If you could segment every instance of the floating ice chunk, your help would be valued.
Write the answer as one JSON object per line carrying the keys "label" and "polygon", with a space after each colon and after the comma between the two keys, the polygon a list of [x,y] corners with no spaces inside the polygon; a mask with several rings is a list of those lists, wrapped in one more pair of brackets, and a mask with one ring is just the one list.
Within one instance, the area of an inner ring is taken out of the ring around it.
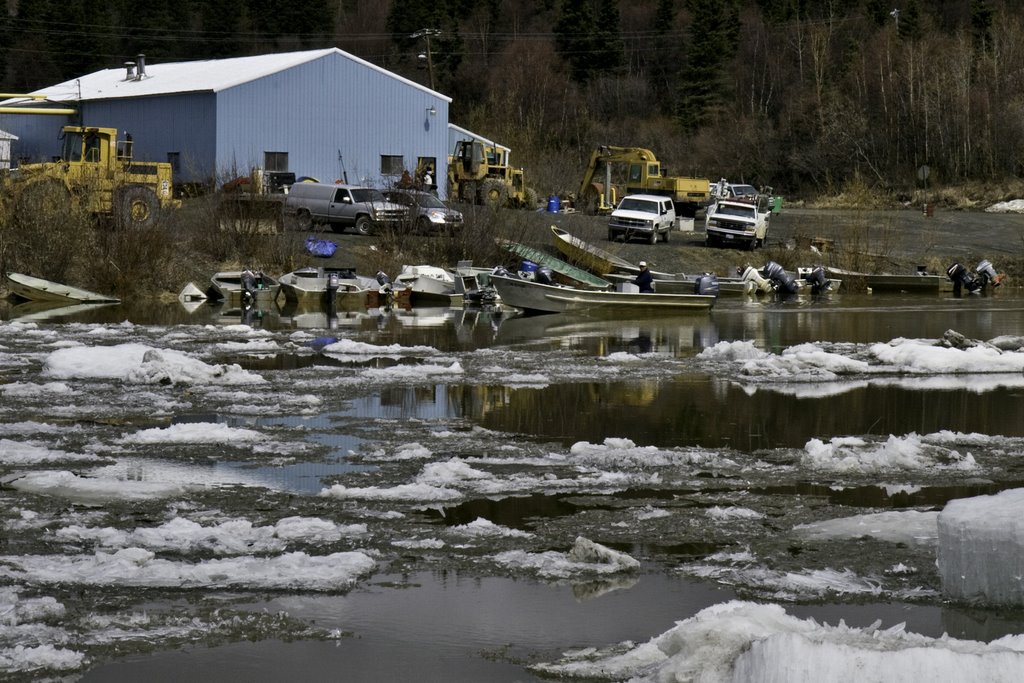
{"label": "floating ice chunk", "polygon": [[196,563],[180,562],[156,558],[152,552],[139,548],[126,548],[113,553],[98,552],[93,555],[0,556],[0,576],[31,584],[63,584],[179,588],[185,589],[227,587],[265,589],[337,590],[351,587],[359,577],[371,572],[377,563],[362,552],[344,552],[321,556],[312,556],[302,552],[294,552],[272,557],[246,557],[208,560]]}
{"label": "floating ice chunk", "polygon": [[706,511],[707,516],[719,520],[726,520],[747,519],[751,520],[762,519],[766,516],[764,514],[748,508],[734,506],[728,507],[713,506]]}
{"label": "floating ice chunk", "polygon": [[439,353],[435,348],[427,346],[403,346],[398,344],[384,345],[375,345],[347,339],[342,339],[326,345],[321,349],[325,353],[335,355],[348,355],[371,356],[409,354],[416,355],[427,355]]}
{"label": "floating ice chunk", "polygon": [[572,549],[567,553],[552,551],[533,553],[517,550],[500,553],[495,556],[495,561],[501,565],[533,571],[545,578],[567,579],[574,576],[595,574],[602,575],[636,571],[640,565],[639,561],[624,553],[618,552],[582,537],[578,537]]}
{"label": "floating ice chunk", "polygon": [[118,442],[126,444],[191,443],[214,443],[228,445],[246,445],[267,439],[264,435],[257,431],[243,428],[237,428],[221,423],[198,422],[175,424],[162,428],[145,429],[122,437]]}
{"label": "floating ice chunk", "polygon": [[81,477],[69,471],[45,471],[25,473],[7,482],[9,486],[20,491],[62,497],[85,503],[103,502],[115,500],[144,500],[182,495],[190,487],[174,482],[137,481],[106,477]]}
{"label": "floating ice chunk", "polygon": [[827,443],[815,438],[808,441],[800,461],[803,465],[817,469],[851,472],[871,472],[889,469],[918,470],[940,466],[950,469],[969,470],[976,469],[978,465],[971,454],[963,454],[946,446],[939,440],[935,443],[928,443],[917,434],[911,433],[902,437],[891,435],[883,442],[870,441],[860,437],[834,437]]}
{"label": "floating ice chunk", "polygon": [[47,397],[53,397],[59,395],[71,395],[76,393],[70,386],[63,382],[48,382],[39,384],[24,382],[15,382],[7,384],[0,385],[0,394],[10,398]]}
{"label": "floating ice chunk", "polygon": [[41,670],[73,670],[79,668],[85,660],[85,654],[47,644],[27,647],[20,645],[10,648],[0,649],[0,673],[11,673]]}
{"label": "floating ice chunk", "polygon": [[90,454],[76,454],[58,450],[52,450],[43,445],[29,442],[22,442],[5,439],[0,439],[0,464],[15,464],[19,465],[49,462],[74,461],[98,461],[100,457]]}
{"label": "floating ice chunk", "polygon": [[911,545],[920,544],[931,544],[937,542],[937,524],[938,512],[927,511],[905,510],[859,515],[798,525],[793,528],[794,532],[804,538],[812,540],[844,539],[868,537],[889,542]]}
{"label": "floating ice chunk", "polygon": [[47,357],[42,372],[43,376],[59,379],[114,379],[137,384],[252,384],[265,382],[261,376],[247,371],[236,364],[228,365],[210,365],[181,352],[167,349],[158,350],[142,344],[129,343],[112,346],[90,347],[79,346],[56,350]]}
{"label": "floating ice chunk", "polygon": [[982,344],[961,348],[951,348],[937,345],[929,340],[903,339],[896,339],[886,344],[874,344],[869,347],[869,353],[879,361],[904,372],[935,374],[1021,372],[1024,368],[1024,353],[1014,352],[1005,352],[993,346]]}
{"label": "floating ice chunk", "polygon": [[461,535],[480,538],[481,537],[506,537],[529,538],[534,536],[531,533],[498,525],[484,518],[478,518],[472,522],[462,525],[451,527],[450,532]]}
{"label": "floating ice chunk", "polygon": [[907,681],[916,680],[989,683],[1007,683],[1020,680],[1024,655],[1007,643],[988,644],[945,637],[937,639],[906,632],[902,623],[891,628],[832,626],[790,616],[780,606],[734,601],[708,607],[646,643],[602,651],[588,650],[567,654],[561,661],[532,666],[539,672],[556,676],[642,682],[673,681],[700,681],[704,683],[774,682],[797,683],[819,683],[823,681]]}
{"label": "floating ice chunk", "polygon": [[462,493],[453,489],[423,484],[404,484],[391,487],[347,487],[341,484],[336,484],[320,491],[319,496],[343,499],[352,499],[421,502],[441,502],[455,500],[462,497]]}
{"label": "floating ice chunk", "polygon": [[448,375],[462,375],[465,371],[457,361],[448,366],[432,364],[410,365],[401,365],[385,368],[371,368],[362,372],[360,378],[386,381],[391,380],[409,380],[424,379]]}
{"label": "floating ice chunk", "polygon": [[757,348],[752,341],[743,340],[741,341],[721,341],[701,351],[696,357],[703,360],[713,360],[734,361],[766,358],[771,355]]}
{"label": "floating ice chunk", "polygon": [[1024,517],[1020,514],[1024,506],[1024,489],[1012,489],[997,494],[954,500],[948,503],[938,516],[938,552],[937,563],[944,593],[952,598],[1004,605],[1024,606]]}

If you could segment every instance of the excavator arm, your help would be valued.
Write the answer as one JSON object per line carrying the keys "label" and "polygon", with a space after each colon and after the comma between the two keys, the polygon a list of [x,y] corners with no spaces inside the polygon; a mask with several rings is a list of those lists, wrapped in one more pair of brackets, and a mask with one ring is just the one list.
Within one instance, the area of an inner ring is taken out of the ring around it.
{"label": "excavator arm", "polygon": [[[588,164],[584,172],[578,195],[578,199],[588,213],[611,209],[610,164],[622,162],[657,162],[654,153],[648,149],[631,147],[601,146],[593,151]],[[600,164],[604,164],[607,170],[604,182],[594,183],[594,176]]]}

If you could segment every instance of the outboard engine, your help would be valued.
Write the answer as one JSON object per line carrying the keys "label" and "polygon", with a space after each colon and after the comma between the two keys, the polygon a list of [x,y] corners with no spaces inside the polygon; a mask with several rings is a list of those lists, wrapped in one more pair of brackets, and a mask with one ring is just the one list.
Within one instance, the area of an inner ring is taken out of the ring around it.
{"label": "outboard engine", "polygon": [[755,291],[765,293],[773,291],[772,283],[761,275],[756,268],[748,265],[742,272],[741,279],[746,285],[748,293]]}
{"label": "outboard engine", "polygon": [[392,282],[390,278],[382,271],[377,271],[375,278],[380,286],[382,292],[390,292],[392,289]]}
{"label": "outboard engine", "polygon": [[984,290],[990,283],[993,288],[1000,286],[1003,276],[997,273],[992,263],[986,259],[982,259],[976,267],[977,279],[980,285],[980,289]]}
{"label": "outboard engine", "polygon": [[719,283],[715,273],[705,273],[696,278],[694,290],[695,294],[718,296],[719,292]]}
{"label": "outboard engine", "polygon": [[964,288],[970,293],[974,293],[980,290],[982,285],[978,280],[974,278],[968,270],[961,264],[958,261],[947,268],[947,276],[953,283],[953,290],[954,296],[959,296]]}
{"label": "outboard engine", "polygon": [[506,277],[516,277],[502,265],[498,265],[492,269],[491,274]]}
{"label": "outboard engine", "polygon": [[257,276],[252,270],[247,268],[241,272],[240,278],[241,290],[241,302],[244,307],[251,307],[256,300],[257,280]]}
{"label": "outboard engine", "polygon": [[765,275],[772,284],[775,291],[785,294],[795,294],[798,290],[798,285],[794,277],[788,273],[777,263],[773,261],[769,261],[764,268]]}
{"label": "outboard engine", "polygon": [[831,283],[825,274],[823,266],[816,266],[807,273],[803,274],[803,280],[810,285],[812,293],[815,294],[831,290]]}
{"label": "outboard engine", "polygon": [[548,266],[541,266],[535,271],[534,276],[535,282],[548,285],[554,285],[553,272]]}

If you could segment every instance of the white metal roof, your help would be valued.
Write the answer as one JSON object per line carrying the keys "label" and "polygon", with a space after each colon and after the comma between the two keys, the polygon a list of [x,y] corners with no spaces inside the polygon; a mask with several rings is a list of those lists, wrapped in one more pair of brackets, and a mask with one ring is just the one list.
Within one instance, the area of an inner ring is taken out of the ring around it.
{"label": "white metal roof", "polygon": [[18,136],[12,134],[2,130],[0,130],[0,140],[15,140],[19,139]]}
{"label": "white metal roof", "polygon": [[[449,102],[451,98],[336,48],[221,59],[166,63],[145,63],[143,79],[127,79],[127,67],[102,70],[30,93],[46,95],[50,101],[60,102],[128,98],[192,92],[217,92],[321,58],[336,54]],[[26,102],[31,101],[15,98],[6,102]]]}
{"label": "white metal roof", "polygon": [[448,125],[449,129],[455,131],[463,136],[463,139],[478,140],[492,146],[501,148],[507,151],[511,151],[511,148],[501,144],[495,141],[475,133],[455,124],[449,123]]}

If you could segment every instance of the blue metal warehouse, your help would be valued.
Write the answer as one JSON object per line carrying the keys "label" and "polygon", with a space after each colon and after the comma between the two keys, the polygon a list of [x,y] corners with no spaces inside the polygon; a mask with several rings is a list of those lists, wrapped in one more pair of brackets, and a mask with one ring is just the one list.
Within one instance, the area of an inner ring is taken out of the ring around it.
{"label": "blue metal warehouse", "polygon": [[449,140],[448,118],[450,98],[338,49],[328,49],[204,61],[146,64],[143,55],[119,69],[106,69],[31,93],[48,96],[45,102],[24,102],[25,106],[74,106],[79,110],[76,116],[0,114],[0,128],[18,137],[12,144],[12,160],[43,161],[60,154],[59,129],[68,124],[117,128],[133,137],[135,158],[173,163],[177,182],[222,182],[257,170],[290,172],[328,182],[340,181],[384,187],[403,173],[429,164],[436,170],[446,169]]}

